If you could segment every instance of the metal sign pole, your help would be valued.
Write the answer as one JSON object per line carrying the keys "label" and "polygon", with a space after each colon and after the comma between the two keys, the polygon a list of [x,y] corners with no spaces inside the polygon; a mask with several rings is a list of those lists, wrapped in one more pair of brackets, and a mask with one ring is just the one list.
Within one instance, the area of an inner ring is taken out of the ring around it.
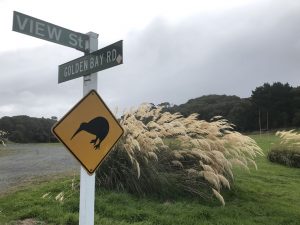
{"label": "metal sign pole", "polygon": [[[95,172],[93,175],[89,175],[81,165],[80,182],[80,198],[79,221],[79,225],[94,225],[94,214],[95,194]],[[92,89],[97,90],[97,73],[92,73],[94,74],[88,75],[83,77],[83,96],[85,96],[88,92],[92,90]],[[86,33],[89,37],[89,51],[92,52],[98,50],[98,34],[92,32]]]}

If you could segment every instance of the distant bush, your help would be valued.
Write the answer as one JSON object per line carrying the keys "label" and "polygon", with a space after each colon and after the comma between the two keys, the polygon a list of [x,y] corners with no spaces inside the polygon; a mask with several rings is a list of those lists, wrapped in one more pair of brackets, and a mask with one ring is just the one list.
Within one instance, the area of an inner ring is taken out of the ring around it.
{"label": "distant bush", "polygon": [[122,117],[120,122],[125,131],[123,136],[114,149],[101,166],[96,175],[97,179],[97,185],[109,189],[123,190],[143,196],[149,193],[162,196],[167,196],[185,193],[199,196],[206,199],[210,199],[214,196],[224,205],[225,203],[221,193],[222,188],[229,188],[233,182],[233,175],[232,166],[237,165],[249,171],[250,164],[256,168],[256,165],[253,159],[258,155],[263,155],[262,151],[252,139],[233,130],[233,125],[229,123],[221,117],[216,117],[210,122],[199,120],[197,114],[193,114],[186,118],[178,113],[172,114],[168,112],[162,112],[161,109],[149,104],[145,104],[135,111],[127,113]]}
{"label": "distant bush", "polygon": [[288,131],[280,131],[276,132],[276,135],[280,137],[281,140],[279,144],[272,147],[270,152],[268,154],[268,159],[272,162],[282,164],[287,166],[300,168],[300,134],[294,131],[295,130],[292,130]]}
{"label": "distant bush", "polygon": [[5,138],[10,141],[18,143],[33,143],[54,142],[58,142],[51,132],[51,128],[56,121],[57,117],[47,118],[38,118],[26,116],[16,116],[10,117],[7,116],[0,118],[0,130],[6,131]]}
{"label": "distant bush", "polygon": [[272,162],[273,162],[286,165],[291,167],[295,167],[300,168],[300,153],[299,149],[287,149],[287,148],[283,146],[279,147],[278,145],[278,147],[271,149],[271,150],[268,154],[268,159]]}

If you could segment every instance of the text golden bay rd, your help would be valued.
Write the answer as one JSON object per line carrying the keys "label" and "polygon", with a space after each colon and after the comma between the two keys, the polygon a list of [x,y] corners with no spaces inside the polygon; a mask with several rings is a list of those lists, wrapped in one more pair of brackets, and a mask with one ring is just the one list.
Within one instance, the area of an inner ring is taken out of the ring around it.
{"label": "text golden bay rd", "polygon": [[123,57],[122,40],[115,43],[98,50],[86,55],[66,63],[59,66],[59,73],[58,82],[60,83],[65,81],[83,76],[115,66],[123,63]]}
{"label": "text golden bay rd", "polygon": [[117,57],[117,50],[115,49],[111,49],[113,50],[108,50],[106,53],[102,53],[98,55],[90,55],[86,56],[80,61],[73,64],[66,65],[63,69],[63,73],[65,77],[75,75],[82,72],[88,71],[102,67],[104,64],[108,64],[113,62],[117,60],[118,63],[120,63],[122,59],[120,57],[122,56],[118,55]]}

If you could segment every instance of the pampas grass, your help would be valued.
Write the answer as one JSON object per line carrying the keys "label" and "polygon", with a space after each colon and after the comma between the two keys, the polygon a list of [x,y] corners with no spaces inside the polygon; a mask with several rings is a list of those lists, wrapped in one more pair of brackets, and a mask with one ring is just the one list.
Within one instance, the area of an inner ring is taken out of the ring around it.
{"label": "pampas grass", "polygon": [[224,205],[225,203],[220,191],[224,188],[229,189],[234,178],[232,170],[233,166],[239,166],[249,171],[250,166],[257,168],[254,160],[257,155],[263,155],[262,151],[258,146],[253,139],[234,131],[234,125],[221,117],[215,117],[209,122],[203,120],[199,120],[197,114],[193,114],[186,118],[178,113],[172,114],[168,112],[162,112],[162,108],[154,106],[153,104],[143,104],[137,110],[133,110],[124,114],[121,119],[120,122],[125,131],[123,136],[117,144],[112,152],[97,171],[97,185],[111,189],[124,190],[141,195],[152,193],[160,195],[167,193],[171,190],[193,194],[209,199],[214,196]]}
{"label": "pampas grass", "polygon": [[272,146],[271,150],[268,154],[268,159],[272,162],[274,162],[286,165],[291,167],[295,167],[300,168],[300,133],[295,131],[296,130],[291,130],[287,131],[277,131],[276,134],[280,139],[280,143]]}
{"label": "pampas grass", "polygon": [[292,130],[286,131],[277,131],[275,135],[279,137],[280,139],[280,145],[285,145],[289,147],[300,147],[300,133],[296,132],[293,128]]}
{"label": "pampas grass", "polygon": [[0,130],[0,144],[2,144],[5,148],[6,146],[5,141],[5,137],[6,137],[8,133],[4,131]]}

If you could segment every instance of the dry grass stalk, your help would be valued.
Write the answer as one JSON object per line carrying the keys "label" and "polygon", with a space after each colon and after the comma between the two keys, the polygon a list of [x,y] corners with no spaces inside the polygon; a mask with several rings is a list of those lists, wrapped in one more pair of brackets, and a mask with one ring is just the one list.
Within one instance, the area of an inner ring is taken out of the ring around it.
{"label": "dry grass stalk", "polygon": [[65,200],[69,198],[74,194],[76,193],[79,187],[79,185],[76,181],[75,172],[74,175],[71,181],[71,185],[69,185],[69,183],[58,193],[54,193],[48,192],[42,195],[41,198],[44,199],[52,199],[59,202],[60,203],[64,203]]}
{"label": "dry grass stalk", "polygon": [[213,193],[216,198],[221,202],[222,206],[225,206],[225,202],[223,197],[222,196],[219,192],[212,188]]}

